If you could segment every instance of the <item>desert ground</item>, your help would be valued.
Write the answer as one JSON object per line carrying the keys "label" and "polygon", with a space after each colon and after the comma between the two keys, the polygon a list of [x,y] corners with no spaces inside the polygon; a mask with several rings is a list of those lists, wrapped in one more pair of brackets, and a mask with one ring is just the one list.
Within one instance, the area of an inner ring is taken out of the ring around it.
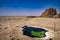
{"label": "desert ground", "polygon": [[[55,33],[54,32],[55,36],[52,40],[60,40],[60,18],[43,18],[39,17],[33,18],[26,17],[22,16],[24,17],[20,16],[21,17],[17,16],[13,16],[9,17],[10,16],[3,16],[5,17],[1,16],[0,17],[0,40],[43,40],[41,39],[32,38],[24,35],[23,34],[22,29],[24,28],[21,28],[25,26],[25,25],[29,26],[33,26],[44,27],[54,31]],[[50,39],[42,39],[44,40],[48,40]]]}

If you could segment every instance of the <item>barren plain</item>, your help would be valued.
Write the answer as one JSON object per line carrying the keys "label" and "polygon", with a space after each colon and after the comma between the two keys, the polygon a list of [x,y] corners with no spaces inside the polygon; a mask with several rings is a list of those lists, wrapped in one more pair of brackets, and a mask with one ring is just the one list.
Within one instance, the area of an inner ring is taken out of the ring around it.
{"label": "barren plain", "polygon": [[[26,26],[24,25],[31,26],[44,27],[54,31],[55,33],[54,32],[55,36],[52,40],[60,40],[60,18],[44,18],[38,17],[34,18],[30,18],[23,16],[10,16],[12,17],[6,16],[0,16],[0,40],[43,40],[41,39],[33,38],[23,35],[22,29],[24,29],[22,27]],[[45,40],[50,40],[48,39],[42,39]]]}

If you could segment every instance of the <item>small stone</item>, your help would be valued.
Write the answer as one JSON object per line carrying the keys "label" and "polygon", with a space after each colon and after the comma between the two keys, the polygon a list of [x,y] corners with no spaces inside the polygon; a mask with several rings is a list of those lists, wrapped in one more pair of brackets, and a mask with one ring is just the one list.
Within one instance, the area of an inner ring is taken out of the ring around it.
{"label": "small stone", "polygon": [[16,38],[11,38],[11,40],[14,40]]}
{"label": "small stone", "polygon": [[4,30],[8,28],[6,27],[5,27]]}
{"label": "small stone", "polygon": [[2,26],[1,24],[0,26]]}

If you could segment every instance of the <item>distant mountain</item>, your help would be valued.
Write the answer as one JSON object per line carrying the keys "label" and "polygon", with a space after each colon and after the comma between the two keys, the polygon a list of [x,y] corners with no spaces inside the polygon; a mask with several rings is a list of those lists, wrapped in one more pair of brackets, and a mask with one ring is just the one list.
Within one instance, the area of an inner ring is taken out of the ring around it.
{"label": "distant mountain", "polygon": [[42,13],[41,17],[47,17],[51,18],[56,15],[57,15],[57,13],[56,9],[52,8],[47,8],[49,9],[46,9],[44,13]]}
{"label": "distant mountain", "polygon": [[27,18],[34,18],[41,17],[52,18],[60,18],[60,13],[57,13],[56,9],[52,8],[49,8],[47,9],[43,12],[41,16],[27,16]]}

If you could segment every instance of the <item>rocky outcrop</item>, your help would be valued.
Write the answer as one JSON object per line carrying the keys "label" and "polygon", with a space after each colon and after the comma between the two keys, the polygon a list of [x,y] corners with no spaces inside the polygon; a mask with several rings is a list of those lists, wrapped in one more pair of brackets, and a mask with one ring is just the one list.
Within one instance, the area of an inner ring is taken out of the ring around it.
{"label": "rocky outcrop", "polygon": [[60,13],[58,14],[53,16],[53,18],[60,18]]}
{"label": "rocky outcrop", "polygon": [[60,12],[58,15],[60,19]]}
{"label": "rocky outcrop", "polygon": [[48,18],[55,16],[53,15],[57,15],[56,9],[52,8],[48,8],[50,9],[46,9],[44,13],[42,13],[41,17],[50,17]]}

